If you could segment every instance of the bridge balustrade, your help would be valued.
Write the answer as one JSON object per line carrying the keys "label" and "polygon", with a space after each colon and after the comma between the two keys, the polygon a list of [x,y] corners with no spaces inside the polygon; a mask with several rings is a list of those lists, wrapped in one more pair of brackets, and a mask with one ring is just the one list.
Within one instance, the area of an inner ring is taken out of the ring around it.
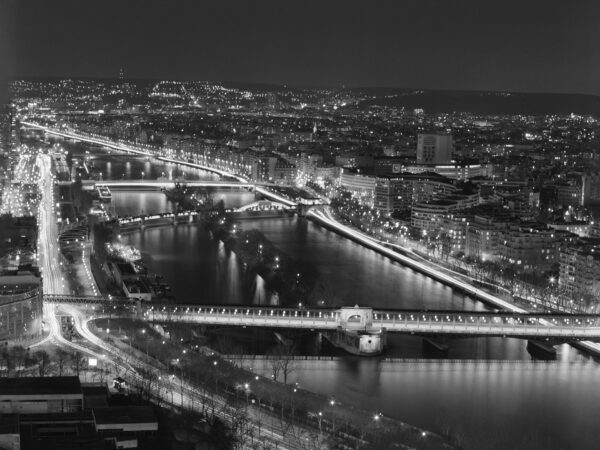
{"label": "bridge balustrade", "polygon": [[144,316],[149,320],[170,320],[195,321],[209,323],[231,323],[250,326],[254,325],[293,326],[301,328],[322,328],[331,329],[337,327],[339,316],[338,312],[334,310],[301,310],[289,308],[231,307],[212,306],[206,307],[162,305],[164,306],[151,306],[144,311]]}
{"label": "bridge balustrade", "polygon": [[538,336],[569,337],[577,339],[600,337],[600,317],[596,315],[571,315],[567,316],[538,314],[474,314],[464,313],[458,314],[412,312],[379,312],[374,313],[373,320],[373,327],[385,328],[389,331],[407,332],[429,332],[447,334],[468,334],[518,336]]}
{"label": "bridge balustrade", "polygon": [[524,314],[514,314],[490,313],[482,314],[458,313],[454,312],[450,314],[439,312],[433,313],[423,312],[374,311],[373,318],[373,322],[378,324],[401,323],[438,323],[495,326],[511,325],[512,326],[531,325],[581,327],[600,327],[600,316],[591,314],[587,315]]}

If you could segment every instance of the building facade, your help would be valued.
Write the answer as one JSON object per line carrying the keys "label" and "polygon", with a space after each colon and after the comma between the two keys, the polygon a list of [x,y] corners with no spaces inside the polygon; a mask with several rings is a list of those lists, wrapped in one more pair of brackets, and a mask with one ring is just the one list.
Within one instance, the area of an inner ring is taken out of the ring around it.
{"label": "building facade", "polygon": [[418,134],[417,141],[417,164],[449,164],[452,160],[452,156],[453,140],[451,135],[445,134]]}
{"label": "building facade", "polygon": [[26,339],[35,337],[40,335],[42,330],[41,326],[42,322],[42,292],[40,279],[33,275],[9,275],[0,277],[0,340]]}
{"label": "building facade", "polygon": [[374,207],[388,215],[394,211],[409,209],[413,204],[421,202],[427,202],[439,197],[443,197],[458,191],[458,189],[446,178],[432,174],[426,175],[400,174],[397,176],[376,177]]}
{"label": "building facade", "polygon": [[582,243],[580,242],[574,245],[560,247],[559,284],[569,296],[574,297],[581,295],[592,295],[597,296],[600,292],[600,244],[596,243]]}

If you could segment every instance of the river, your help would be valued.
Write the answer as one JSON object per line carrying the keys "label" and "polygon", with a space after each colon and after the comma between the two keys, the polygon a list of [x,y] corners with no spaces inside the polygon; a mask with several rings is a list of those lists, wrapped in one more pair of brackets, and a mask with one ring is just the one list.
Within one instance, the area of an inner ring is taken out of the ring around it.
{"label": "river", "polygon": [[[596,449],[600,438],[597,421],[600,411],[600,365],[567,345],[560,346],[557,361],[549,363],[533,363],[524,342],[516,339],[478,338],[449,341],[450,349],[446,359],[397,362],[347,356],[331,361],[296,361],[291,378],[303,387],[335,397],[337,401],[356,404],[434,431],[444,431],[447,427],[456,435],[462,436],[463,447],[472,449]],[[243,229],[258,228],[282,251],[316,266],[321,275],[323,297],[328,306],[361,304],[384,308],[415,308],[481,310],[487,308],[473,299],[304,219],[296,218],[241,221]],[[211,303],[267,303],[271,301],[259,278],[244,274],[235,256],[229,253],[199,225],[185,225],[176,227],[152,228],[127,234],[122,239],[140,248],[151,272],[162,274],[179,302]],[[115,209],[122,215],[169,210],[169,205],[162,193],[113,193]],[[435,355],[425,348],[420,338],[391,336],[386,356],[400,358],[430,358]],[[217,191],[228,207],[253,201],[253,194],[241,191]],[[155,175],[168,166],[161,165],[147,172],[146,161],[137,159],[131,166],[132,179],[138,169]],[[268,363],[253,361],[254,369],[268,374]],[[123,168],[112,162],[111,174],[123,174]],[[322,354],[332,354],[331,349],[320,348]]]}

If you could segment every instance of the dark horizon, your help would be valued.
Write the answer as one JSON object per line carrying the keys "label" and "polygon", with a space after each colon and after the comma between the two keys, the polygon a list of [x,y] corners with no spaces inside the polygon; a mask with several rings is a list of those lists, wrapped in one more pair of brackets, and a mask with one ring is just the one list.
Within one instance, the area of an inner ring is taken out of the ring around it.
{"label": "dark horizon", "polygon": [[113,78],[123,68],[127,77],[157,79],[224,80],[308,87],[377,87],[452,90],[586,94],[600,95],[600,61],[596,56],[600,33],[594,19],[600,15],[600,4],[588,0],[570,6],[557,0],[521,2],[509,1],[482,4],[475,0],[387,2],[370,5],[357,1],[282,3],[268,0],[249,3],[236,0],[214,3],[150,0],[82,2],[70,0],[41,1],[35,0],[14,1],[0,0],[2,23],[0,55],[2,59],[0,81],[28,76]]}

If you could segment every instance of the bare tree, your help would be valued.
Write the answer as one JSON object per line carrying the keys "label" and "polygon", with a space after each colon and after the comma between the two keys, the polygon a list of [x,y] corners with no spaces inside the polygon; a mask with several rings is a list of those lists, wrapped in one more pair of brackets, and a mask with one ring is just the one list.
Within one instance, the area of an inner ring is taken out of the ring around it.
{"label": "bare tree", "polygon": [[20,346],[13,346],[10,350],[14,364],[15,371],[14,375],[17,377],[21,376],[22,372],[26,365],[26,361],[28,357],[28,352],[24,347]]}
{"label": "bare tree", "polygon": [[36,360],[37,360],[39,376],[43,377],[46,375],[50,361],[50,357],[48,353],[44,350],[38,350],[33,355]]}
{"label": "bare tree", "polygon": [[283,383],[286,384],[289,376],[294,370],[294,351],[295,347],[293,344],[289,345],[279,344],[270,351],[272,375],[274,380],[277,381],[280,373],[283,377]]}
{"label": "bare tree", "polygon": [[86,359],[84,355],[77,351],[75,352],[74,352],[72,356],[71,361],[72,368],[75,374],[79,377],[81,372],[85,366],[85,363]]}
{"label": "bare tree", "polygon": [[0,354],[0,359],[2,362],[4,372],[4,376],[8,377],[13,367],[13,361],[12,354],[8,346],[8,343],[5,343]]}
{"label": "bare tree", "polygon": [[63,375],[68,364],[71,356],[68,352],[61,348],[58,348],[55,354],[56,362],[58,368],[59,376]]}

